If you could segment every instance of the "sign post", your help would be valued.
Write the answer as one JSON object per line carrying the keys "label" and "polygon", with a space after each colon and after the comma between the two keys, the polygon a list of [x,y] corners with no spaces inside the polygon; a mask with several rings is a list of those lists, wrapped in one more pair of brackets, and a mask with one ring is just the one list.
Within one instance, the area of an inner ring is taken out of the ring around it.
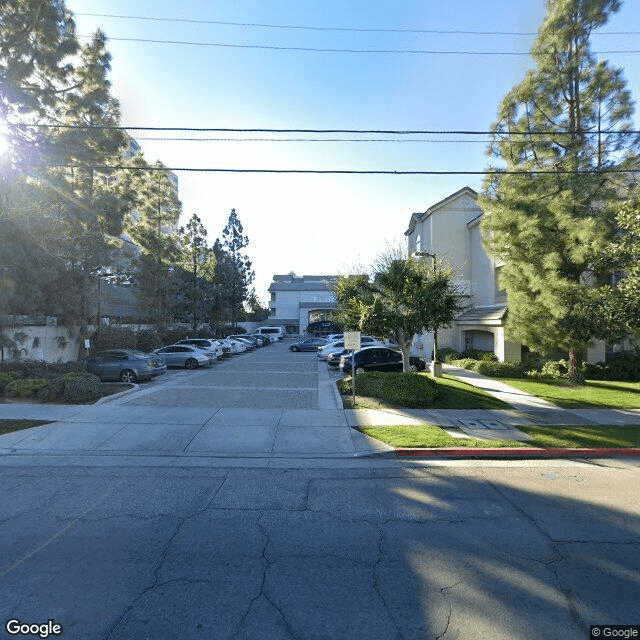
{"label": "sign post", "polygon": [[345,349],[351,350],[352,360],[352,390],[353,406],[355,409],[355,399],[356,395],[355,384],[356,377],[355,372],[355,360],[354,356],[355,352],[361,349],[361,332],[357,331],[353,331],[349,332],[344,332],[344,345]]}

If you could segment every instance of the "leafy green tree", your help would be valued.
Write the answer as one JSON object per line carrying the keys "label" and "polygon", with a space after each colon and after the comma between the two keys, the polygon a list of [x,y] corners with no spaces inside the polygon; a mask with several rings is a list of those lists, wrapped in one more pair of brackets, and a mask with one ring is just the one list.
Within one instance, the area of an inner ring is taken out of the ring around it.
{"label": "leafy green tree", "polygon": [[141,313],[159,329],[164,329],[174,317],[176,285],[175,266],[179,260],[178,223],[182,206],[176,189],[171,181],[169,171],[160,163],[150,166],[140,154],[128,162],[129,169],[118,183],[119,194],[126,203],[127,217],[124,229],[141,251],[136,263],[135,279],[140,299]]}
{"label": "leafy green tree", "polygon": [[425,331],[430,332],[444,326],[450,326],[456,316],[462,309],[463,294],[453,283],[451,270],[441,267],[435,270],[423,260],[413,256],[407,257],[403,250],[397,249],[381,254],[373,266],[372,273],[338,277],[334,289],[338,308],[334,316],[337,321],[347,327],[376,335],[390,336],[398,345],[403,354],[403,371],[410,372],[409,361],[411,344],[415,334]]}
{"label": "leafy green tree", "polygon": [[215,272],[215,256],[212,249],[207,244],[207,231],[199,217],[194,213],[185,227],[180,229],[181,258],[180,264],[185,277],[184,282],[186,305],[191,314],[192,320],[192,330],[196,330],[199,320],[205,319],[209,314],[208,305]]}
{"label": "leafy green tree", "polygon": [[629,167],[638,137],[631,132],[633,107],[621,71],[595,59],[590,47],[590,32],[605,24],[610,14],[619,10],[620,0],[547,0],[548,12],[531,52],[537,66],[502,99],[489,154],[499,162],[488,171],[480,203],[484,211],[483,233],[488,252],[505,265],[501,270],[501,285],[507,291],[509,304],[508,333],[533,349],[547,352],[562,350],[570,352],[572,380],[579,381],[581,353],[592,340],[614,336],[605,311],[610,305],[610,290],[605,284],[613,266],[612,257],[604,251],[616,233],[615,211],[623,190],[624,170]]}

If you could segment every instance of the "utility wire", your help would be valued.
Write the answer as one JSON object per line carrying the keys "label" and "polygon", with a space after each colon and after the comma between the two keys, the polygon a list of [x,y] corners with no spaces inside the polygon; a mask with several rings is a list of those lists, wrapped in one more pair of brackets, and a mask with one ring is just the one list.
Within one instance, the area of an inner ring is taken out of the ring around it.
{"label": "utility wire", "polygon": [[[481,136],[511,136],[520,135],[524,136],[539,135],[573,135],[577,132],[539,131],[509,131],[451,130],[376,130],[354,129],[281,129],[259,128],[222,128],[168,127],[130,126],[66,124],[56,124],[6,123],[10,126],[18,128],[69,129],[94,130],[145,131],[174,131],[197,132],[240,133],[274,133],[325,134],[357,134],[380,135],[458,135]],[[586,134],[619,135],[640,135],[640,130],[624,130],[618,131],[593,129],[580,132]]]}
{"label": "utility wire", "polygon": [[[347,27],[326,27],[307,25],[284,25],[264,23],[251,23],[194,19],[153,17],[149,16],[137,16],[96,13],[74,13],[78,16],[115,18],[129,20],[216,25],[266,28],[271,29],[324,31],[345,32],[380,33],[408,33],[431,34],[487,35],[494,36],[498,35],[513,36],[537,36],[538,32],[475,31],[471,30],[445,29],[395,28],[369,28]],[[638,35],[640,32],[628,31],[611,31],[607,32],[599,32],[595,35]]]}
{"label": "utility wire", "polygon": [[[109,36],[108,40],[127,42],[182,45],[208,47],[286,51],[318,52],[325,53],[379,54],[404,54],[427,55],[468,55],[491,56],[530,56],[531,52],[506,52],[459,50],[434,50],[412,49],[362,49],[309,47],[242,44],[157,39],[145,38],[137,38],[115,37]],[[639,54],[640,50],[612,50],[608,51],[592,52],[596,55],[625,54]],[[77,36],[84,39],[90,39],[94,36],[83,36]]]}
{"label": "utility wire", "polygon": [[[369,170],[309,169],[263,169],[213,168],[181,167],[168,167],[161,165],[132,166],[124,165],[95,165],[90,168],[101,173],[116,170],[141,171],[158,171],[216,173],[251,173],[274,174],[335,174],[358,175],[485,175],[489,174],[512,175],[590,175],[595,173],[606,174],[639,173],[640,168],[620,169],[607,169],[595,171],[581,171],[557,169],[541,170],[511,170],[489,169],[482,171],[392,170]],[[86,165],[47,165],[47,168],[59,168],[70,169],[87,168]]]}

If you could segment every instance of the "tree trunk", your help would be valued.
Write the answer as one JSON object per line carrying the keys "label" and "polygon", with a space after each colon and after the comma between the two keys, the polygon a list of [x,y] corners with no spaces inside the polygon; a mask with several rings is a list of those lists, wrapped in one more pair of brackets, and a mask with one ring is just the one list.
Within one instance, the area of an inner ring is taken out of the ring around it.
{"label": "tree trunk", "polygon": [[581,385],[586,383],[582,369],[582,352],[576,348],[572,348],[569,354],[569,367],[568,378],[571,385]]}

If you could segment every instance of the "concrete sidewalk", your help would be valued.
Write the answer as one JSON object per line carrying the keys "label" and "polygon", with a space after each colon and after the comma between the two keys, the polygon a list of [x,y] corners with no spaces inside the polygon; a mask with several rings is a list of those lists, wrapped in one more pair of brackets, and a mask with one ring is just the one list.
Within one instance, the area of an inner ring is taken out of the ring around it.
{"label": "concrete sidewalk", "polygon": [[452,435],[492,439],[524,440],[528,437],[516,427],[550,424],[600,424],[615,425],[640,424],[640,410],[581,409],[577,410],[562,409],[522,392],[470,371],[445,365],[445,371],[510,403],[514,408],[506,410],[440,410],[412,409],[383,411],[366,409],[346,410],[340,408],[334,382],[318,362],[319,408],[296,409],[189,406],[145,404],[150,392],[157,393],[158,387],[106,398],[96,405],[57,405],[18,403],[0,404],[0,418],[47,420],[50,424],[0,436],[0,454],[41,454],[113,456],[207,457],[357,457],[392,453],[394,449],[361,433],[352,427],[435,424],[449,430]]}

